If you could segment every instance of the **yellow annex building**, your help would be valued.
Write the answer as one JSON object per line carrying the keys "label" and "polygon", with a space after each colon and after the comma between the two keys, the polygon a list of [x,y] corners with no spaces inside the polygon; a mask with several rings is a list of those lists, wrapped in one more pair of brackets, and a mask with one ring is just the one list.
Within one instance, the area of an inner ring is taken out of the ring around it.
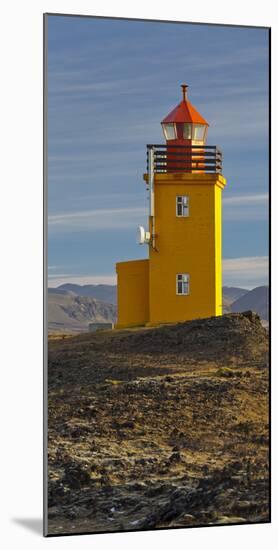
{"label": "yellow annex building", "polygon": [[165,145],[148,145],[148,168],[144,178],[149,191],[149,227],[146,232],[143,227],[139,227],[139,243],[147,245],[149,250],[149,259],[116,263],[118,290],[118,321],[116,328],[169,323],[220,315],[222,314],[222,218],[222,191],[226,182],[221,173],[222,167],[221,151],[215,146],[206,146],[208,124],[187,99],[187,85],[182,85],[183,96],[182,100],[161,123],[166,141]]}

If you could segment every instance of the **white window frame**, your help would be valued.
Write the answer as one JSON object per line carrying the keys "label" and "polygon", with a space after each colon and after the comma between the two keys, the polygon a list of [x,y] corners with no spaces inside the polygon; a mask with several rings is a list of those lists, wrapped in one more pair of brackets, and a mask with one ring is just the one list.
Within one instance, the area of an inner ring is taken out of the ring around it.
{"label": "white window frame", "polygon": [[[177,274],[176,275],[176,294],[180,296],[185,296],[190,294],[190,278],[189,274],[181,273]],[[179,291],[180,289],[180,284],[181,286],[181,291]]]}
{"label": "white window frame", "polygon": [[[206,126],[202,124],[193,124],[192,133],[192,139],[193,141],[204,142]],[[202,131],[202,136],[197,137],[196,133],[197,133],[200,128]]]}
{"label": "white window frame", "polygon": [[[164,135],[166,140],[169,141],[177,139],[177,133],[176,124],[174,123],[162,123],[162,127]],[[168,131],[167,126],[171,126],[174,131],[174,137],[168,137],[167,132]]]}
{"label": "white window frame", "polygon": [[[189,196],[187,195],[179,195],[177,196],[176,197],[176,216],[179,217],[189,217]],[[181,207],[181,213],[179,213],[179,207]]]}

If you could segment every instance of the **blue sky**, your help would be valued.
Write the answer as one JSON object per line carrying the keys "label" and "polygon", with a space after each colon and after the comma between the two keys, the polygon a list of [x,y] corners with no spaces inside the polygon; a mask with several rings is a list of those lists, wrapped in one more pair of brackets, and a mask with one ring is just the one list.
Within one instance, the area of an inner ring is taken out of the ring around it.
{"label": "blue sky", "polygon": [[223,284],[250,288],[267,283],[268,257],[268,31],[264,29],[54,16],[48,16],[48,203],[49,215],[48,260],[49,286],[57,286],[63,282],[94,283],[115,283],[115,262],[124,260],[147,257],[147,247],[136,245],[136,229],[139,224],[147,225],[148,208],[147,195],[142,176],[145,170],[146,143],[164,143],[160,122],[181,99],[180,83],[186,82],[189,86],[189,99],[210,124],[207,143],[221,147],[224,156],[223,173],[228,182],[223,194]]}

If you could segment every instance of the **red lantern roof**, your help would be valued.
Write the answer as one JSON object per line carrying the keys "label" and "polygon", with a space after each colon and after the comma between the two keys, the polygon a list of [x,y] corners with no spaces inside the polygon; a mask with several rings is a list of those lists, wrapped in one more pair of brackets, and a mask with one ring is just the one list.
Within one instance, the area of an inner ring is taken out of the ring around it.
{"label": "red lantern roof", "polygon": [[183,99],[166,117],[162,120],[162,124],[169,123],[174,123],[178,122],[185,123],[192,123],[201,124],[209,126],[208,122],[201,116],[191,103],[187,100],[187,85],[182,85],[183,95]]}

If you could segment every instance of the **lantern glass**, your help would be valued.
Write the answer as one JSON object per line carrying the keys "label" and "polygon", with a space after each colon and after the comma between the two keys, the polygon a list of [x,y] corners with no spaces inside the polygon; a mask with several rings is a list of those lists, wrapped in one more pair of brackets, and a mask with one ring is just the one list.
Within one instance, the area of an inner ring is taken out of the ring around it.
{"label": "lantern glass", "polygon": [[183,129],[183,138],[186,139],[192,139],[192,124],[188,123],[185,123]]}
{"label": "lantern glass", "polygon": [[196,141],[204,141],[204,138],[206,126],[204,125],[198,124],[194,124],[193,127],[193,135],[192,139]]}
{"label": "lantern glass", "polygon": [[164,134],[166,140],[172,140],[176,139],[176,128],[174,123],[169,123],[167,124],[162,124],[162,127]]}

